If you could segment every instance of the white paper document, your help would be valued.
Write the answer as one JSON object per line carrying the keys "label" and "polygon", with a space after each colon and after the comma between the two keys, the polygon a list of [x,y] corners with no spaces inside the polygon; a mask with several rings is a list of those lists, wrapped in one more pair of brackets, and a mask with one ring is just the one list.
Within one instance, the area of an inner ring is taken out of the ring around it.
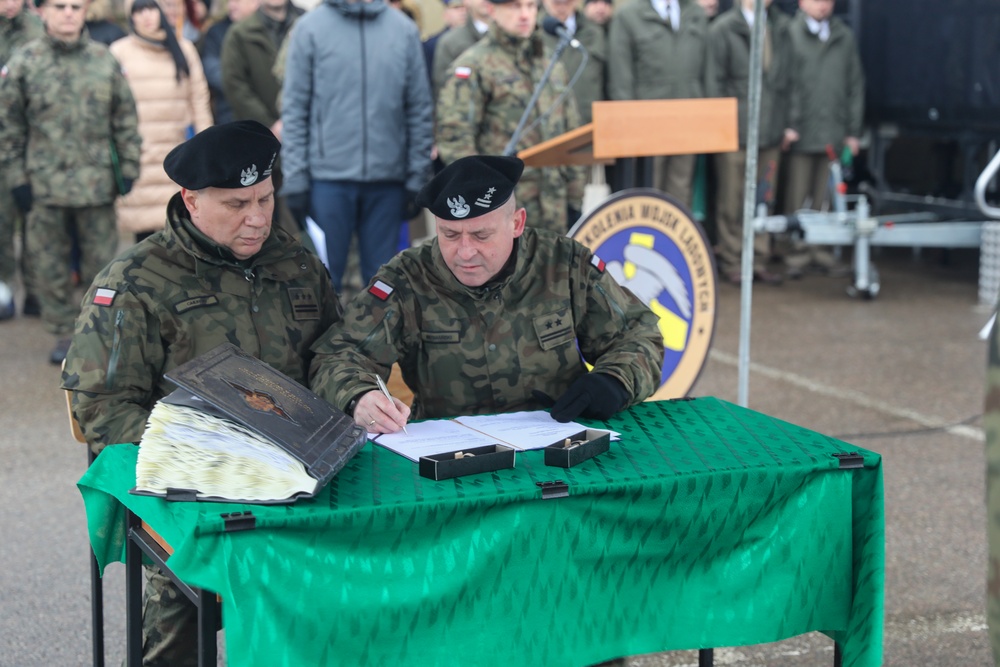
{"label": "white paper document", "polygon": [[[408,424],[409,435],[403,433],[383,434],[373,439],[378,444],[417,462],[421,457],[494,444],[503,444],[520,451],[543,448],[585,430],[586,426],[575,422],[563,423],[557,422],[546,411],[527,411],[505,414],[462,417],[449,420],[433,420]],[[620,434],[611,431],[611,440],[620,440]]]}

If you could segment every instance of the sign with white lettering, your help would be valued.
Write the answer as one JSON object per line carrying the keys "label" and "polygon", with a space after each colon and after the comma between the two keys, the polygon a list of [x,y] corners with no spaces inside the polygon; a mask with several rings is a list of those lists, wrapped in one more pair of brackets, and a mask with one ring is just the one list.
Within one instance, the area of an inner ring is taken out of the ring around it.
{"label": "sign with white lettering", "polygon": [[630,189],[615,194],[575,225],[568,235],[589,248],[604,261],[607,271],[622,285],[630,290],[659,317],[659,326],[664,339],[665,355],[660,387],[652,398],[658,400],[686,396],[698,377],[706,359],[714,331],[716,308],[716,277],[714,256],[701,227],[677,200],[655,189]]}

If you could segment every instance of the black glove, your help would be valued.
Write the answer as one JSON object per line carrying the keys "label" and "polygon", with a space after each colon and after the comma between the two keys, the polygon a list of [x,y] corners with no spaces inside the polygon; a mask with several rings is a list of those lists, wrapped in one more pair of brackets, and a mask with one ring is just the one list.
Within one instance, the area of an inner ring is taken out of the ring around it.
{"label": "black glove", "polygon": [[33,203],[33,197],[32,188],[30,183],[15,187],[11,192],[17,206],[23,213],[27,213],[31,210]]}
{"label": "black glove", "polygon": [[134,179],[126,178],[122,178],[122,190],[121,195],[126,195],[132,190],[134,183]]}
{"label": "black glove", "polygon": [[306,225],[305,221],[309,214],[311,206],[310,192],[305,192],[285,195],[285,203],[292,215],[299,224],[300,228],[304,229]]}
{"label": "black glove", "polygon": [[406,190],[404,204],[402,215],[402,219],[407,222],[421,214],[422,208],[416,204],[417,192]]}
{"label": "black glove", "polygon": [[629,397],[623,385],[615,378],[605,373],[589,372],[575,380],[563,395],[556,400],[551,410],[551,416],[557,421],[563,423],[573,421],[579,416],[601,420],[607,420],[627,405]]}

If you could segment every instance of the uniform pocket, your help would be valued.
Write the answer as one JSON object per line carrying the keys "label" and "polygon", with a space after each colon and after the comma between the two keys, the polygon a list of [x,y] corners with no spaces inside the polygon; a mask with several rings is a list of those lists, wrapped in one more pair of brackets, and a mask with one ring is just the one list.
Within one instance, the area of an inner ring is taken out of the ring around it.
{"label": "uniform pocket", "polygon": [[572,320],[568,310],[561,310],[532,318],[533,324],[540,347],[544,350],[549,350],[570,343],[576,339]]}

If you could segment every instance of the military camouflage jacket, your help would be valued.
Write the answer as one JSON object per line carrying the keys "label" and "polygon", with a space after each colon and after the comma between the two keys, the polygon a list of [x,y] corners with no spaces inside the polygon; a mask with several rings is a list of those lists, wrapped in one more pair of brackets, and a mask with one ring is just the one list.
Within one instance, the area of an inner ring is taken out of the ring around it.
{"label": "military camouflage jacket", "polygon": [[0,67],[7,63],[16,48],[34,39],[41,37],[46,33],[40,18],[26,10],[22,10],[18,15],[11,19],[0,16]]}
{"label": "military camouflage jacket", "polygon": [[387,377],[392,364],[398,361],[405,381],[414,393],[413,418],[433,418],[541,408],[531,391],[536,389],[556,399],[586,370],[585,361],[623,383],[633,404],[647,398],[658,386],[663,356],[663,345],[656,318],[632,293],[620,287],[587,248],[571,239],[529,228],[517,242],[506,276],[477,289],[463,286],[446,267],[436,241],[404,251],[380,269],[368,289],[349,304],[344,319],[317,343],[309,378],[313,390],[343,410],[360,394],[376,388],[372,372]]}
{"label": "military camouflage jacket", "polygon": [[[451,77],[446,80],[438,99],[436,141],[441,159],[447,164],[465,156],[477,154],[502,154],[531,98],[536,83],[540,81],[551,56],[537,30],[527,39],[515,37],[503,32],[494,23],[485,37],[454,60]],[[585,183],[585,173],[580,167],[555,167],[540,169],[527,167],[515,191],[517,202],[528,209],[528,224],[562,233],[568,230],[566,210],[567,204],[579,209]],[[557,63],[528,120],[516,149],[524,150],[580,126],[580,119],[575,98],[570,91],[557,107],[555,102],[566,89],[567,80],[564,68]],[[552,112],[542,123],[535,123],[548,109]]]}
{"label": "military camouflage jacket", "polygon": [[62,387],[73,391],[73,411],[89,442],[97,449],[109,444],[140,441],[148,414],[155,402],[176,387],[162,376],[165,372],[227,341],[305,385],[313,341],[341,316],[341,309],[329,277],[319,260],[275,226],[259,254],[241,263],[194,228],[178,193],[170,202],[166,229],[135,246],[108,265],[94,281],[86,296],[62,377]]}
{"label": "military camouflage jacket", "polygon": [[66,43],[47,36],[29,43],[15,53],[4,68],[0,80],[0,160],[9,190],[30,182],[35,201],[44,205],[77,207],[111,204],[118,193],[112,164],[116,158],[123,178],[134,180],[138,177],[140,145],[134,99],[118,63],[106,46],[92,41],[84,34],[77,42]]}

